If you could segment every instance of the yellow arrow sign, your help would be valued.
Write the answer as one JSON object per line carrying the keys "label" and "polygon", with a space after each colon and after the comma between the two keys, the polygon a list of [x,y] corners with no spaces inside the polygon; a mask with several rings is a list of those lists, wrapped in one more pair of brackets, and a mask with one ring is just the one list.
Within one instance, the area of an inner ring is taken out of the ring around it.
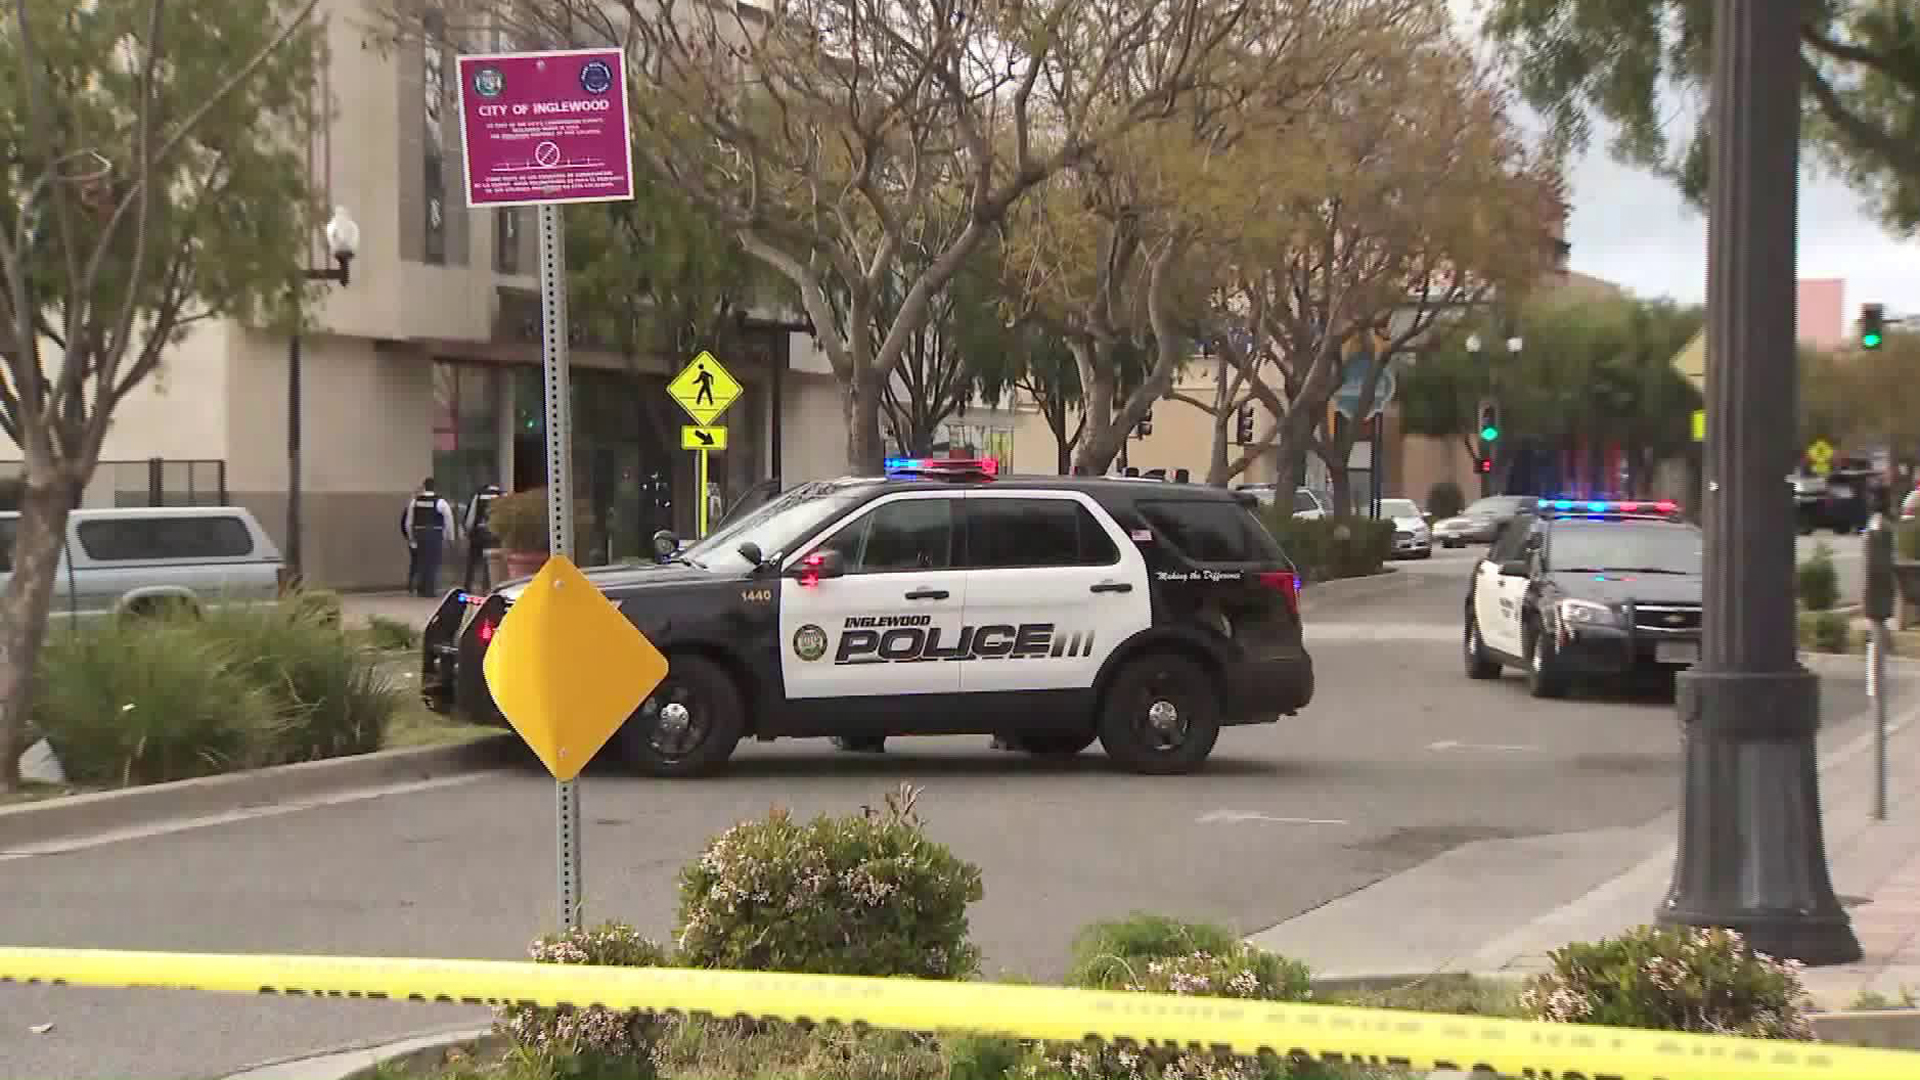
{"label": "yellow arrow sign", "polygon": [[667,386],[667,392],[699,426],[709,426],[735,402],[743,392],[743,387],[710,352],[702,350]]}
{"label": "yellow arrow sign", "polygon": [[1692,415],[1692,440],[1698,442],[1704,440],[1706,429],[1706,410],[1693,410]]}
{"label": "yellow arrow sign", "polygon": [[724,450],[727,446],[728,429],[723,426],[706,427],[694,425],[682,426],[682,448],[689,450]]}
{"label": "yellow arrow sign", "polygon": [[667,675],[669,662],[566,556],[550,557],[500,623],[482,664],[485,681],[503,715],[559,781],[572,781]]}

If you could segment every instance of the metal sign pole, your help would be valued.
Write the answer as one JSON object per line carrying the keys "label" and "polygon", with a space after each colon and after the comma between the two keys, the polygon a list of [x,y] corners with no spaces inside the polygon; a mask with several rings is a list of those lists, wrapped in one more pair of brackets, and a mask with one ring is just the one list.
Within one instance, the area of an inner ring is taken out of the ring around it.
{"label": "metal sign pole", "polygon": [[695,450],[697,461],[697,529],[696,536],[702,539],[706,537],[709,526],[708,469],[708,452],[705,448]]}
{"label": "metal sign pole", "polygon": [[1885,658],[1889,641],[1887,620],[1893,613],[1895,587],[1892,531],[1884,513],[1875,513],[1866,531],[1865,586],[1863,593],[1864,613],[1870,621],[1867,664],[1867,692],[1873,703],[1875,730],[1875,778],[1873,816],[1878,821],[1887,820],[1887,719]]}
{"label": "metal sign pole", "polygon": [[[571,558],[574,550],[570,418],[570,395],[564,237],[561,207],[551,204],[539,206],[540,273],[550,549],[552,555]],[[561,926],[569,931],[581,927],[581,807],[577,781],[556,781],[558,902]]]}

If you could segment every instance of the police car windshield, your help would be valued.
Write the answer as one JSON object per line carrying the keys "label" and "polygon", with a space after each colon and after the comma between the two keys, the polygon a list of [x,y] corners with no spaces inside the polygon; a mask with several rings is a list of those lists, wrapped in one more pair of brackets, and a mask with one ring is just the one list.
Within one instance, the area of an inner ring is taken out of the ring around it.
{"label": "police car windshield", "polygon": [[1703,573],[1702,535],[1695,529],[1676,525],[1605,522],[1562,522],[1554,527],[1549,548],[1550,569],[1557,571],[1614,571],[1656,574],[1697,575]]}
{"label": "police car windshield", "polygon": [[820,483],[799,485],[682,552],[684,560],[705,568],[729,571],[745,571],[752,567],[736,550],[747,541],[756,544],[767,559],[776,556],[811,534],[819,526],[864,497],[867,485]]}

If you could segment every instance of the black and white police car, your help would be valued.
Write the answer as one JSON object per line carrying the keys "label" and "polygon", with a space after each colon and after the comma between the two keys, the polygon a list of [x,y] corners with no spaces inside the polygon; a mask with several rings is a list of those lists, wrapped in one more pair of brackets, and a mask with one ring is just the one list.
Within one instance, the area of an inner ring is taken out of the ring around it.
{"label": "black and white police car", "polygon": [[[670,659],[670,674],[615,737],[615,748],[635,769],[656,775],[697,774],[722,765],[742,738],[832,737],[845,749],[876,750],[888,736],[983,734],[1006,748],[1051,755],[1077,754],[1098,739],[1112,760],[1139,773],[1190,772],[1210,754],[1221,727],[1272,722],[1309,704],[1315,683],[1298,613],[1300,578],[1245,499],[1219,488],[1141,479],[1001,476],[988,460],[891,459],[884,475],[797,485],[657,565],[597,567],[583,571]],[[429,705],[483,723],[504,724],[482,678],[482,655],[525,581],[507,584],[490,595],[450,592],[424,631],[423,689]]]}
{"label": "black and white police car", "polygon": [[1703,609],[1703,537],[1700,529],[1681,520],[1674,502],[1541,499],[1536,512],[1518,517],[1505,527],[1476,566],[1465,598],[1463,642],[1466,675],[1474,679],[1496,679],[1505,665],[1522,668],[1536,697],[1560,697],[1575,678],[1669,675],[1698,661]]}

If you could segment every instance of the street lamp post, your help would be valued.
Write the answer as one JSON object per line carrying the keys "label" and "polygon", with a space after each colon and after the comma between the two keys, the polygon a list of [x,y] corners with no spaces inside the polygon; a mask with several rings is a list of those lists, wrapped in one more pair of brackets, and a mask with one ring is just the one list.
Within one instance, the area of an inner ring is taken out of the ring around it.
{"label": "street lamp post", "polygon": [[[285,563],[290,584],[300,583],[303,577],[301,500],[302,489],[302,339],[296,303],[296,319],[290,335],[288,354],[287,459],[288,477]],[[359,246],[359,227],[343,207],[336,207],[324,230],[329,252],[335,263],[333,268],[304,270],[305,280],[337,283],[344,286],[350,282],[350,266]]]}
{"label": "street lamp post", "polygon": [[1662,924],[1736,929],[1758,951],[1815,965],[1850,962],[1863,954],[1831,885],[1823,838],[1817,774],[1818,683],[1797,660],[1793,581],[1795,529],[1781,477],[1791,470],[1796,411],[1795,296],[1800,4],[1789,0],[1716,0],[1711,84],[1707,368],[1708,415],[1718,418],[1706,436],[1704,632],[1701,662],[1681,675],[1678,708],[1685,750],[1682,810],[1673,879],[1657,917]]}

